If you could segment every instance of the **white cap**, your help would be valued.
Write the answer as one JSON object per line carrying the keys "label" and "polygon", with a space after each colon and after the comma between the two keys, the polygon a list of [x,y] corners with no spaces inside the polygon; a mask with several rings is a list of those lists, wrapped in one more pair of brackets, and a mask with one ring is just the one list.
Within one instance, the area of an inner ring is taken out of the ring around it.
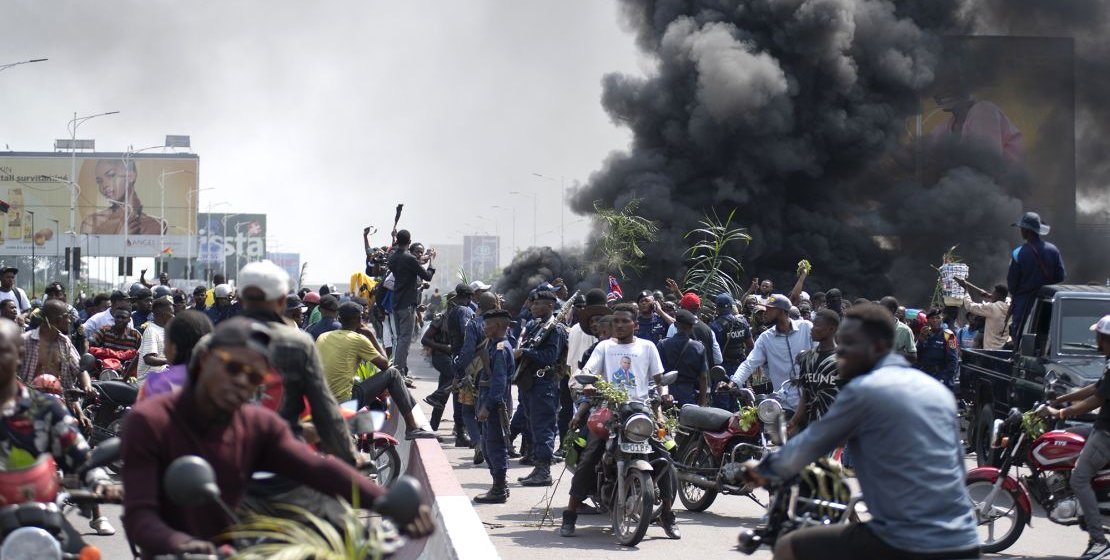
{"label": "white cap", "polygon": [[1097,323],[1093,324],[1090,328],[1091,331],[1101,334],[1110,336],[1110,314],[1107,314],[1100,319]]}
{"label": "white cap", "polygon": [[214,287],[213,294],[214,298],[225,298],[230,297],[232,292],[232,288],[227,284],[221,284]]}
{"label": "white cap", "polygon": [[472,290],[476,292],[490,289],[491,285],[485,283],[477,280],[475,280],[468,285]]}
{"label": "white cap", "polygon": [[263,293],[266,300],[274,300],[283,297],[289,293],[290,279],[286,271],[269,260],[264,260],[256,262],[249,263],[240,270],[238,278],[240,295],[248,288],[253,287],[260,289]]}

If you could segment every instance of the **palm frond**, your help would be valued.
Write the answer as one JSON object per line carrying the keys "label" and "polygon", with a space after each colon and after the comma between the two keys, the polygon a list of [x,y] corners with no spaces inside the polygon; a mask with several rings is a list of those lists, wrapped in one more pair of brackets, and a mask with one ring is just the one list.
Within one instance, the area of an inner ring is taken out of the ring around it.
{"label": "palm frond", "polygon": [[659,231],[659,225],[654,221],[636,214],[640,199],[632,199],[620,211],[603,207],[599,201],[594,203],[596,217],[601,225],[601,234],[597,242],[597,267],[604,273],[618,272],[624,277],[626,268],[639,271],[642,267],[640,261],[646,255],[641,245],[655,241]]}
{"label": "palm frond", "polygon": [[246,560],[302,560],[308,558],[316,560],[363,560],[368,557],[377,558],[381,556],[383,545],[380,532],[367,530],[355,509],[343,502],[344,514],[342,521],[344,528],[344,535],[328,522],[297,505],[279,504],[274,507],[293,514],[293,518],[259,515],[251,515],[243,522],[232,527],[223,537],[227,539],[257,542],[238,551],[234,558]]}
{"label": "palm frond", "polygon": [[735,212],[735,208],[724,221],[720,220],[716,215],[706,217],[699,222],[702,227],[693,229],[685,235],[686,240],[693,238],[694,242],[686,252],[688,268],[683,280],[683,289],[705,295],[720,293],[728,293],[738,298],[744,291],[737,280],[743,269],[739,261],[725,252],[731,244],[738,242],[750,243],[751,237],[744,228],[732,227]]}

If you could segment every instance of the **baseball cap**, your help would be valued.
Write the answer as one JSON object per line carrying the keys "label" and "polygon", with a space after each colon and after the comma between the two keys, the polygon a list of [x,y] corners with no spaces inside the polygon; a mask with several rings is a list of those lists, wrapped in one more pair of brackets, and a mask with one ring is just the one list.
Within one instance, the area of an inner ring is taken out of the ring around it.
{"label": "baseball cap", "polygon": [[220,284],[215,287],[213,291],[213,298],[227,298],[231,296],[232,290],[229,284]]}
{"label": "baseball cap", "polygon": [[693,293],[687,293],[679,300],[679,307],[686,310],[690,310],[700,308],[701,304],[700,297]]}
{"label": "baseball cap", "polygon": [[266,301],[277,299],[289,292],[289,275],[285,270],[268,260],[264,260],[247,264],[241,270],[239,274],[239,289],[240,293],[251,287],[261,290]]}
{"label": "baseball cap", "polygon": [[489,290],[492,286],[481,281],[476,280],[468,284],[472,291],[476,292],[480,291]]}
{"label": "baseball cap", "polygon": [[361,317],[363,308],[359,304],[352,302],[346,302],[338,306],[338,319],[342,321],[351,319]]}
{"label": "baseball cap", "polygon": [[731,295],[726,293],[721,293],[716,296],[715,301],[715,305],[718,307],[730,307],[735,304],[735,302]]}
{"label": "baseball cap", "polygon": [[305,304],[317,304],[321,303],[321,296],[316,292],[308,291],[304,296],[303,300]]}
{"label": "baseball cap", "polygon": [[299,308],[303,310],[305,307],[300,297],[295,294],[288,294],[286,297],[286,310],[291,311]]}
{"label": "baseball cap", "polygon": [[691,312],[684,309],[681,309],[675,312],[675,318],[676,322],[681,323],[685,325],[693,325],[697,322],[697,318]]}
{"label": "baseball cap", "polygon": [[534,299],[538,301],[539,300],[557,301],[557,298],[554,292],[550,291],[543,290],[536,293]]}
{"label": "baseball cap", "polygon": [[458,283],[455,288],[454,292],[456,296],[466,296],[473,295],[474,291],[470,286],[464,283]]}
{"label": "baseball cap", "polygon": [[11,272],[13,274],[18,274],[19,270],[18,268],[9,266],[7,267],[0,268],[0,274],[5,273]]}
{"label": "baseball cap", "polygon": [[319,307],[324,310],[333,311],[337,311],[339,307],[339,303],[338,299],[334,296],[329,294],[320,298],[319,303]]}
{"label": "baseball cap", "polygon": [[792,306],[792,304],[788,298],[781,294],[774,294],[768,298],[765,304],[768,309],[773,308],[777,308],[787,312],[789,312]]}
{"label": "baseball cap", "polygon": [[1090,330],[1097,333],[1110,336],[1110,314],[1106,314],[1099,321],[1091,326]]}

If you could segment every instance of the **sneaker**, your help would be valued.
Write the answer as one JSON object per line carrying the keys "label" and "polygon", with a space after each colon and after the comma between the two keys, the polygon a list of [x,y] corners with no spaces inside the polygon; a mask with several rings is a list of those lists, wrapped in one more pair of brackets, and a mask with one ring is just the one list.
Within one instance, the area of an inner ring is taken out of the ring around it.
{"label": "sneaker", "polygon": [[428,430],[417,428],[406,432],[405,437],[406,440],[423,439],[436,439],[436,434]]}
{"label": "sneaker", "polygon": [[475,448],[474,451],[473,459],[472,461],[474,465],[479,465],[483,463],[485,459],[483,454],[480,448]]}
{"label": "sneaker", "polygon": [[423,401],[434,409],[439,408],[444,408],[446,403],[444,401],[434,398],[435,394],[433,393],[424,398]]}
{"label": "sneaker", "polygon": [[1090,560],[1099,556],[1110,550],[1110,543],[1104,537],[1098,540],[1094,539],[1089,540],[1088,546],[1079,560]]}
{"label": "sneaker", "polygon": [[110,523],[107,517],[101,516],[90,521],[90,526],[98,535],[105,536],[115,535],[116,531]]}

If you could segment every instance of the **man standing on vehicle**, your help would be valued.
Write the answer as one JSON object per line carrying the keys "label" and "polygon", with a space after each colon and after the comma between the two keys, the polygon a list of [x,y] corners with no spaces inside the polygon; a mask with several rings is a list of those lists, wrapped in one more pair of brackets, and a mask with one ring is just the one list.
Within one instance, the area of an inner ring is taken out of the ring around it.
{"label": "man standing on vehicle", "polygon": [[983,337],[983,350],[1002,350],[1009,338],[1009,333],[1006,327],[1006,321],[1010,310],[1009,291],[1005,285],[999,284],[994,287],[992,293],[977,289],[986,301],[979,303],[973,302],[970,292],[973,287],[964,280],[959,278],[955,280],[968,290],[964,295],[963,306],[970,314],[983,317],[985,321]]}
{"label": "man standing on vehicle", "polygon": [[559,403],[558,386],[566,350],[566,330],[560,322],[548,328],[547,323],[552,316],[557,295],[550,291],[536,292],[531,308],[533,318],[526,327],[521,337],[521,347],[515,350],[513,359],[524,362],[515,381],[522,397],[521,402],[531,436],[534,470],[519,480],[523,486],[549,486],[553,483],[550,471],[557,432],[557,415]]}
{"label": "man standing on vehicle", "polygon": [[1066,276],[1064,265],[1060,252],[1054,244],[1043,241],[1040,237],[1049,234],[1050,226],[1042,223],[1039,215],[1034,212],[1026,212],[1019,222],[1011,225],[1019,228],[1024,243],[1012,252],[1007,279],[1007,286],[1012,298],[1010,313],[1011,318],[1010,335],[1013,340],[1017,342],[1025,318],[1031,309],[1037,293],[1043,286],[1063,282]]}
{"label": "man standing on vehicle", "polygon": [[955,390],[958,370],[958,346],[956,336],[950,329],[944,328],[943,322],[943,309],[935,307],[929,310],[926,315],[928,323],[922,330],[918,343],[918,367],[941,382],[950,389]]}
{"label": "man standing on vehicle", "polygon": [[1095,334],[1098,348],[1107,360],[1102,378],[1096,383],[1057,398],[1050,403],[1055,408],[1069,402],[1074,404],[1058,409],[1050,407],[1045,410],[1047,415],[1062,420],[1084,414],[1098,408],[1100,413],[1071,474],[1070,483],[1082,510],[1084,528],[1089,534],[1089,546],[1080,558],[1084,560],[1092,558],[1110,549],[1110,543],[1106,539],[1103,522],[1099,510],[1099,504],[1092,483],[1094,476],[1110,462],[1110,406],[1104,406],[1110,397],[1110,315],[1106,315],[1090,328]]}
{"label": "man standing on vehicle", "polygon": [[396,234],[396,245],[388,261],[389,270],[394,276],[392,321],[396,338],[393,359],[396,367],[408,378],[409,370],[407,361],[414,330],[416,307],[419,302],[419,287],[422,281],[431,281],[435,272],[434,266],[430,264],[425,267],[435,256],[434,251],[426,258],[421,247],[418,253],[414,252],[410,253],[411,235],[408,230],[399,230]]}
{"label": "man standing on vehicle", "polygon": [[892,352],[895,334],[894,317],[884,307],[867,303],[847,310],[838,330],[838,374],[844,385],[827,414],[747,473],[757,485],[784,481],[846,441],[872,518],[868,522],[809,528],[795,531],[777,540],[774,558],[785,560],[857,560],[928,557],[935,560],[979,557],[976,521],[965,485],[964,454],[956,418],[956,404],[952,393],[928,376],[910,367],[904,358]]}
{"label": "man standing on vehicle", "polygon": [[474,497],[475,503],[505,503],[510,495],[506,480],[508,461],[506,433],[507,429],[507,415],[501,413],[508,399],[509,381],[515,369],[512,348],[505,339],[511,316],[507,311],[495,309],[483,313],[484,345],[478,351],[488,353],[488,362],[484,363],[478,381],[477,420],[482,426],[480,447],[487,463],[493,480],[493,485],[487,493]]}

